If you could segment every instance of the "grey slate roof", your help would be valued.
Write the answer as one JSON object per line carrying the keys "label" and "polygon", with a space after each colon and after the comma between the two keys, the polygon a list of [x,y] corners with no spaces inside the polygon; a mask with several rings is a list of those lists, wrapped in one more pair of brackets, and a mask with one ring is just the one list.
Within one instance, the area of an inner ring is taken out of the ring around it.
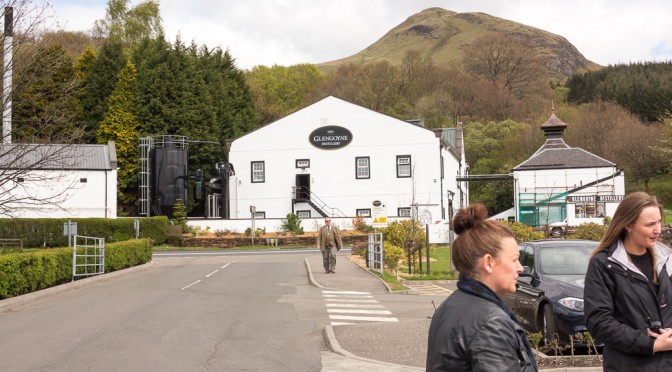
{"label": "grey slate roof", "polygon": [[513,168],[514,171],[529,170],[554,169],[583,168],[616,167],[616,164],[600,157],[580,148],[572,148],[564,142],[563,133],[567,124],[558,119],[553,112],[550,117],[541,127],[547,138],[545,142],[532,156],[522,163]]}
{"label": "grey slate roof", "polygon": [[109,142],[105,145],[85,144],[81,145],[49,144],[24,144],[20,143],[0,144],[0,169],[24,169],[47,170],[112,170],[117,168],[117,161],[116,150],[114,142]]}

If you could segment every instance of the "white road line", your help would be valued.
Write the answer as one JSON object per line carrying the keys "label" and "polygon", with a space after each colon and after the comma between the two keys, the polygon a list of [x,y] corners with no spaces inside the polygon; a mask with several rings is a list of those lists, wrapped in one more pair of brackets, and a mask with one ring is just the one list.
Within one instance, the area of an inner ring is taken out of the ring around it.
{"label": "white road line", "polygon": [[393,317],[373,317],[357,316],[335,315],[329,315],[330,319],[339,320],[358,320],[362,321],[381,322],[398,322],[398,319]]}
{"label": "white road line", "polygon": [[204,277],[208,278],[219,271],[220,270],[216,270],[207,275]]}
{"label": "white road line", "polygon": [[349,291],[332,291],[326,290],[321,292],[324,294],[343,294],[347,295],[351,294],[368,295],[371,293],[367,292]]}
{"label": "white road line", "polygon": [[340,325],[348,325],[355,324],[357,323],[347,322],[331,322],[332,327],[333,326]]}
{"label": "white road line", "polygon": [[189,288],[189,287],[198,283],[202,281],[201,280],[197,280],[197,281],[190,284],[180,289],[183,290]]}
{"label": "white road line", "polygon": [[327,309],[328,314],[329,313],[334,313],[355,314],[362,314],[383,315],[389,315],[393,314],[390,311],[386,310],[369,310],[347,309]]}
{"label": "white road line", "polygon": [[358,304],[326,304],[327,307],[335,307],[356,308],[384,308],[384,306],[382,305],[378,305]]}
{"label": "white road line", "polygon": [[371,295],[339,295],[323,294],[323,297],[328,298],[336,298],[334,297],[343,298],[373,298],[373,296]]}
{"label": "white road line", "polygon": [[227,263],[227,264],[221,267],[221,269],[223,269],[230,265],[232,263]]}
{"label": "white road line", "polygon": [[340,302],[359,303],[380,303],[376,300],[361,300],[345,299],[329,298],[325,298],[325,301],[328,302]]}

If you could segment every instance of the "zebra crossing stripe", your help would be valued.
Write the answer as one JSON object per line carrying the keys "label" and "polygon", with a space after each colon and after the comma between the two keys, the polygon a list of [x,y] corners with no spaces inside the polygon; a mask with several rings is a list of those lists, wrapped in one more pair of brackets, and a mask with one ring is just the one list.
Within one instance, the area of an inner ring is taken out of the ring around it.
{"label": "zebra crossing stripe", "polygon": [[324,290],[322,292],[332,326],[338,325],[355,324],[363,322],[398,322],[398,319],[394,317],[386,317],[382,315],[393,315],[390,311],[384,309],[374,297],[374,296],[367,292],[349,291],[342,291]]}
{"label": "zebra crossing stripe", "polygon": [[328,314],[329,313],[337,313],[358,314],[365,314],[386,315],[391,315],[391,312],[387,310],[369,310],[347,309],[327,309]]}
{"label": "zebra crossing stripe", "polygon": [[334,315],[330,315],[330,319],[341,320],[355,320],[375,322],[398,322],[398,319],[394,317],[374,317],[356,316]]}

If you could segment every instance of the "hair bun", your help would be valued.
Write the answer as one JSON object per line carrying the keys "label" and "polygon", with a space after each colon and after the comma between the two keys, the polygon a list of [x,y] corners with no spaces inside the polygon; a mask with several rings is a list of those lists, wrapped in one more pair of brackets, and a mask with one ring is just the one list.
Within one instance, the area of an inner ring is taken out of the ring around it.
{"label": "hair bun", "polygon": [[454,217],[453,222],[453,230],[457,235],[461,234],[465,231],[475,227],[479,222],[485,221],[488,217],[488,210],[484,205],[480,204],[476,204],[459,210]]}

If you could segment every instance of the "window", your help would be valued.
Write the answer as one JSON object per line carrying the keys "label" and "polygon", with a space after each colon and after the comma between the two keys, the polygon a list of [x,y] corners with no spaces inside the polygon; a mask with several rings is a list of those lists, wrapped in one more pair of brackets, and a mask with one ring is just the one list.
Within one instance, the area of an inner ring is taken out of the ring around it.
{"label": "window", "polygon": [[22,183],[26,180],[22,177],[18,177],[16,180],[17,183]]}
{"label": "window", "polygon": [[361,217],[371,217],[371,209],[357,209],[356,212],[356,216]]}
{"label": "window", "polygon": [[398,208],[398,216],[401,217],[411,217],[411,208],[409,207],[405,207],[407,208]]}
{"label": "window", "polygon": [[257,219],[264,219],[265,217],[265,212],[263,211],[256,211],[254,214],[254,218]]}
{"label": "window", "polygon": [[357,157],[356,160],[356,179],[369,179],[370,177],[370,158],[368,157]]}
{"label": "window", "polygon": [[251,182],[254,183],[261,183],[265,182],[265,162],[261,161],[251,162]]}
{"label": "window", "polygon": [[311,211],[309,210],[300,210],[298,211],[297,212],[297,216],[302,219],[311,218]]}
{"label": "window", "polygon": [[306,168],[310,168],[310,160],[308,159],[297,159],[296,162],[296,168],[302,168],[302,169]]}
{"label": "window", "polygon": [[411,177],[411,156],[409,155],[405,155],[401,156],[397,156],[397,177],[400,178],[404,178]]}
{"label": "window", "polygon": [[87,183],[87,178],[80,178],[80,183]]}

